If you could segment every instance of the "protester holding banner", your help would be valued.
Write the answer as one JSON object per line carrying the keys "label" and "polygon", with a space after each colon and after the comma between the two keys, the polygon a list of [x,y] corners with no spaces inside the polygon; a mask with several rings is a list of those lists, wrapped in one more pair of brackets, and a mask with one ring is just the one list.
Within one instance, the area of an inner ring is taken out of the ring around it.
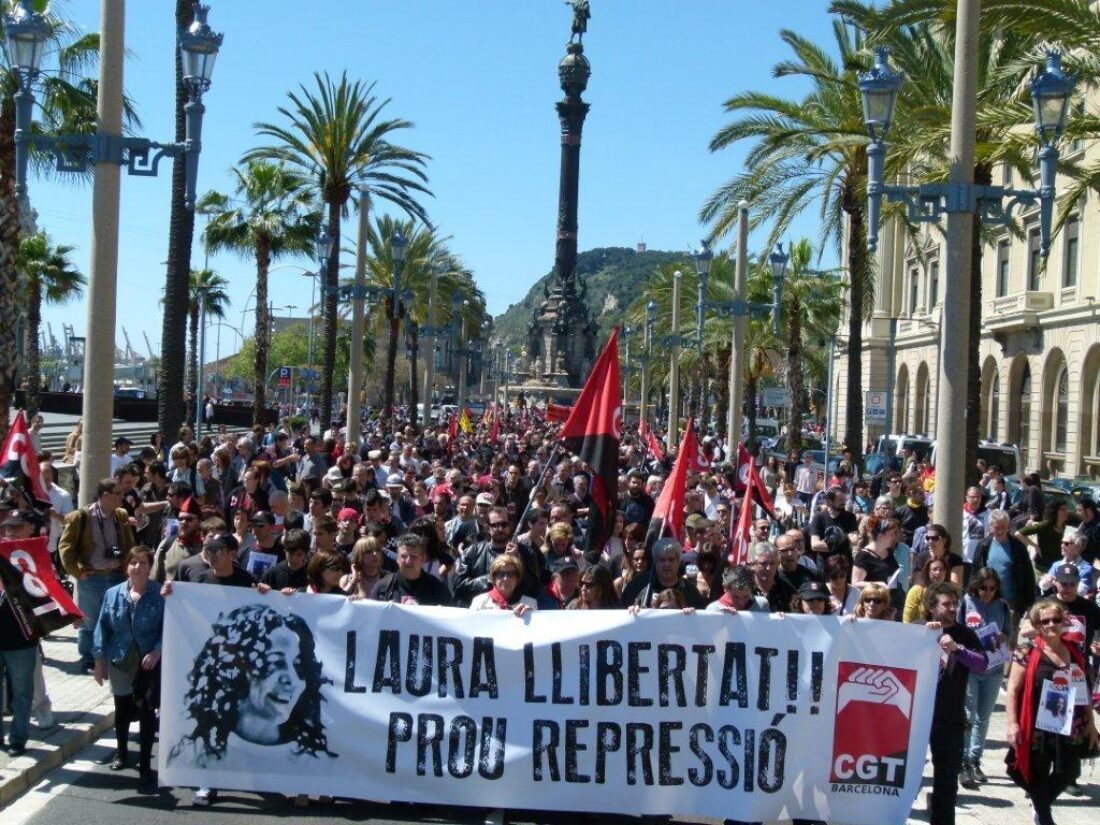
{"label": "protester holding banner", "polygon": [[412,605],[450,605],[453,599],[443,582],[423,570],[427,560],[423,539],[416,534],[406,533],[397,538],[397,562],[398,570],[382,578],[372,589],[369,598],[376,601],[384,601]]}
{"label": "protester holding banner", "polygon": [[[1053,825],[1052,806],[1060,794],[1078,779],[1082,755],[1095,755],[1100,747],[1100,740],[1090,700],[1093,678],[1080,649],[1065,639],[1068,610],[1058,600],[1045,600],[1033,605],[1028,614],[1029,623],[1038,631],[1033,641],[1021,643],[1013,656],[1006,697],[1008,753],[1006,760],[1009,776],[1029,794],[1037,825]],[[1067,690],[1074,689],[1074,714],[1069,736],[1036,729],[1036,719],[1045,689],[1058,684],[1064,685]],[[1074,679],[1074,666],[1079,671],[1084,684]],[[1075,694],[1083,690],[1085,701],[1079,704]]]}
{"label": "protester holding banner", "polygon": [[121,505],[121,488],[113,478],[106,478],[97,483],[95,501],[89,507],[75,511],[67,517],[59,543],[59,552],[64,569],[77,580],[76,599],[80,611],[88,618],[80,627],[78,641],[82,672],[91,672],[94,666],[93,651],[94,620],[99,614],[105,592],[123,581],[122,560],[135,543],[128,512]]}
{"label": "protester holding banner", "polygon": [[771,612],[768,601],[764,596],[755,594],[755,583],[752,569],[745,565],[737,565],[725,569],[722,575],[723,594],[719,598],[707,605],[706,610],[710,612],[719,612],[732,614],[742,611]]}
{"label": "protester holding banner", "polygon": [[124,770],[129,764],[129,727],[135,717],[139,722],[139,778],[142,785],[152,783],[151,756],[156,729],[155,713],[159,706],[161,653],[164,603],[159,584],[150,576],[154,553],[150,548],[140,545],[132,547],[123,563],[128,579],[106,591],[94,633],[95,680],[99,685],[108,679],[114,699],[116,750],[107,760],[112,771]]}
{"label": "protester holding banner", "polygon": [[517,554],[504,553],[496,557],[491,563],[489,577],[492,583],[490,590],[475,597],[469,607],[473,610],[511,610],[518,617],[538,608],[537,601],[532,597],[524,595],[520,589],[524,574],[524,566]]}
{"label": "protester holding banner", "polygon": [[578,587],[578,597],[569,605],[567,609],[588,610],[596,610],[615,609],[620,607],[620,600],[616,593],[610,571],[602,563],[586,568],[581,575]]}
{"label": "protester holding banner", "polygon": [[656,542],[652,548],[653,570],[633,579],[624,589],[623,601],[626,605],[635,604],[642,607],[653,607],[657,596],[662,590],[673,589],[683,591],[686,605],[702,610],[707,606],[696,589],[694,582],[681,576],[680,569],[683,552],[682,547],[678,541],[672,538],[666,538]]}

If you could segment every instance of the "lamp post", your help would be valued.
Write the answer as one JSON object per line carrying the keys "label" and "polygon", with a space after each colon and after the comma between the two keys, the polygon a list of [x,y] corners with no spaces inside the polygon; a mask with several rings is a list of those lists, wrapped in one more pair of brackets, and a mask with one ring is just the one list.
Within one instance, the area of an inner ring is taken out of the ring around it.
{"label": "lamp post", "polygon": [[121,169],[124,164],[129,174],[155,176],[160,159],[184,154],[186,161],[186,205],[194,209],[198,157],[201,147],[202,95],[209,87],[212,70],[223,36],[212,31],[206,23],[207,7],[196,3],[194,24],[178,35],[186,87],[191,101],[187,104],[186,139],[181,143],[164,144],[122,135],[125,0],[101,0],[100,65],[97,101],[97,130],[94,135],[32,135],[34,97],[33,86],[40,72],[41,59],[52,29],[43,16],[35,12],[30,0],[21,0],[12,13],[3,17],[8,53],[18,85],[14,141],[16,149],[15,189],[21,205],[26,202],[29,152],[32,145],[52,151],[58,171],[83,172],[94,162],[91,261],[87,294],[87,337],[84,365],[84,457],[81,463],[80,506],[89,504],[99,479],[108,474],[113,415],[114,339],[116,316],[119,200]]}
{"label": "lamp post", "polygon": [[657,306],[655,301],[651,300],[646,304],[646,317],[644,331],[644,342],[645,350],[641,358],[642,371],[640,393],[639,421],[644,423],[648,426],[649,413],[648,409],[649,401],[649,368],[654,336],[654,332],[656,320]]}
{"label": "lamp post", "polygon": [[[738,262],[735,278],[735,298],[731,301],[710,301],[706,299],[710,267],[713,257],[708,241],[703,240],[701,250],[693,254],[699,280],[698,284],[696,310],[696,348],[702,354],[703,332],[707,309],[720,317],[734,317],[734,325],[729,383],[730,408],[727,420],[727,449],[733,449],[739,436],[740,425],[741,391],[744,362],[743,343],[743,319],[748,316],[756,317],[771,314],[775,331],[779,334],[783,291],[789,254],[784,252],[781,243],[769,256],[769,264],[773,285],[773,301],[769,303],[749,302],[744,299],[744,274],[743,266],[747,267],[747,248],[744,252],[746,260],[741,262],[742,250],[738,250]],[[739,216],[744,218],[744,233],[739,243],[747,245],[747,202],[741,202]]]}
{"label": "lamp post", "polygon": [[680,310],[680,300],[682,273],[678,270],[674,272],[673,283],[672,327],[670,336],[666,339],[671,348],[669,383],[669,406],[668,425],[666,433],[666,447],[669,452],[677,448],[679,440],[679,412],[680,408],[679,369],[679,362],[681,342],[679,332]]}
{"label": "lamp post", "polygon": [[[965,416],[958,414],[966,405],[968,364],[970,282],[972,277],[970,248],[975,214],[980,214],[984,223],[1003,224],[1010,222],[1015,207],[1038,204],[1042,254],[1045,259],[1049,251],[1058,155],[1057,143],[1062,134],[1076,78],[1063,73],[1058,53],[1048,53],[1045,70],[1032,78],[1031,93],[1039,141],[1040,186],[1038,190],[973,185],[972,177],[975,153],[975,120],[980,1],[958,0],[950,156],[951,170],[948,182],[901,186],[884,184],[886,144],[898,92],[905,76],[889,69],[887,50],[878,49],[873,70],[859,75],[866,127],[871,140],[868,150],[868,247],[876,250],[882,198],[905,203],[910,220],[933,221],[947,215],[947,274],[941,323],[937,413],[938,462],[935,497],[949,508],[961,505],[965,488]],[[954,518],[941,518],[957,544],[960,538],[960,526]]]}
{"label": "lamp post", "polygon": [[468,321],[467,312],[470,305],[469,300],[463,300],[459,340],[459,348],[455,351],[459,358],[458,371],[457,404],[460,412],[465,406],[466,385],[467,377],[469,348],[468,343]]}
{"label": "lamp post", "polygon": [[431,427],[431,413],[433,401],[433,394],[436,340],[437,333],[436,326],[436,296],[440,271],[440,265],[434,260],[430,268],[430,279],[428,309],[427,325],[421,327],[421,332],[426,338],[426,351],[423,399],[423,421],[422,426],[425,432]]}

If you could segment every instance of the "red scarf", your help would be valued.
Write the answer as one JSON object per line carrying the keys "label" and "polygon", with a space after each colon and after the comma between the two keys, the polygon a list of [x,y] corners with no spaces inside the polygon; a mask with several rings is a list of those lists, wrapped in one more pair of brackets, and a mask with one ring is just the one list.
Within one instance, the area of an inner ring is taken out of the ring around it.
{"label": "red scarf", "polygon": [[719,599],[718,598],[719,603],[728,609],[732,610],[736,610],[730,593],[725,591]]}
{"label": "red scarf", "polygon": [[489,599],[500,609],[505,610],[510,610],[511,606],[506,598],[493,586],[488,592]]}
{"label": "red scarf", "polygon": [[551,581],[547,587],[547,591],[559,604],[563,608],[566,606],[565,601],[562,596],[560,590],[559,582],[555,581]]}
{"label": "red scarf", "polygon": [[[1030,754],[1035,722],[1034,684],[1038,668],[1045,645],[1041,637],[1036,636],[1035,645],[1029,656],[1023,688],[1023,694],[1018,719],[1020,734],[1020,742],[1014,747],[1015,762],[1010,766],[1019,771],[1026,784],[1031,784]],[[1085,671],[1084,656],[1074,642],[1068,642],[1063,636],[1062,640],[1070,655],[1070,659]]]}

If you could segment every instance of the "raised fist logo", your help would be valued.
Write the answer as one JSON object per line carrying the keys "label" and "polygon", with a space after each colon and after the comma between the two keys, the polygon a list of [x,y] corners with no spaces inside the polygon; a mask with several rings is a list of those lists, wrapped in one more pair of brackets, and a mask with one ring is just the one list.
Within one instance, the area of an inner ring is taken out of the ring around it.
{"label": "raised fist logo", "polygon": [[882,705],[892,705],[898,708],[907,719],[911,716],[912,694],[898,679],[890,669],[877,667],[861,667],[854,671],[840,687],[838,694],[838,713],[852,701],[858,701]]}

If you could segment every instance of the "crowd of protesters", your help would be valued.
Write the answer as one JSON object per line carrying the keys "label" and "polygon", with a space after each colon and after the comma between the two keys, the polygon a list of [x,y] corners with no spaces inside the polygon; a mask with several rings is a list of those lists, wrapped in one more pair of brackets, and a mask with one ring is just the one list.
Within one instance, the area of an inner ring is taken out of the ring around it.
{"label": "crowd of protesters", "polygon": [[[1077,795],[1081,759],[1098,748],[1092,703],[1100,644],[1100,608],[1096,604],[1100,527],[1096,504],[1083,498],[1071,514],[1064,505],[1014,512],[997,469],[982,467],[983,479],[958,506],[935,502],[934,473],[918,456],[906,456],[865,479],[849,452],[828,480],[809,453],[760,462],[761,478],[775,496],[774,519],[756,513],[747,563],[731,563],[732,537],[740,507],[736,472],[717,437],[702,440],[711,468],[689,472],[678,529],[656,528],[653,510],[674,458],[658,463],[630,433],[623,436],[613,537],[600,548],[585,541],[593,506],[591,468],[556,448],[557,426],[532,410],[515,408],[464,432],[445,422],[425,432],[396,415],[390,420],[367,419],[361,433],[347,434],[336,421],[322,433],[289,423],[230,434],[225,427],[197,439],[186,425],[170,446],[158,435],[138,450],[125,437],[116,441],[111,477],[100,481],[87,508],[43,515],[5,496],[0,531],[9,539],[49,532],[60,570],[74,581],[77,604],[85,615],[78,641],[82,669],[110,687],[115,698],[117,749],[108,761],[113,771],[129,768],[129,723],[140,722],[139,779],[154,782],[150,761],[159,689],[160,625],[172,581],[339,595],[347,598],[512,611],[649,609],[791,613],[924,623],[939,635],[943,658],[930,743],[934,774],[930,808],[932,825],[953,824],[958,784],[973,790],[988,780],[983,745],[1007,668],[1008,774],[1027,789],[1040,825],[1051,824],[1051,804],[1062,791]],[[24,751],[32,711],[42,723],[49,704],[33,642],[0,653],[13,685],[9,753]],[[1038,732],[1033,727],[1041,682],[1077,663],[1086,677],[1069,736]],[[988,667],[990,645],[974,632],[992,627],[997,645],[1015,650],[1008,665]],[[963,547],[953,547],[946,523],[962,525]],[[5,611],[0,609],[0,639],[14,640]],[[209,806],[217,791],[202,787],[192,801]],[[52,468],[47,456],[40,468],[52,484]]]}

